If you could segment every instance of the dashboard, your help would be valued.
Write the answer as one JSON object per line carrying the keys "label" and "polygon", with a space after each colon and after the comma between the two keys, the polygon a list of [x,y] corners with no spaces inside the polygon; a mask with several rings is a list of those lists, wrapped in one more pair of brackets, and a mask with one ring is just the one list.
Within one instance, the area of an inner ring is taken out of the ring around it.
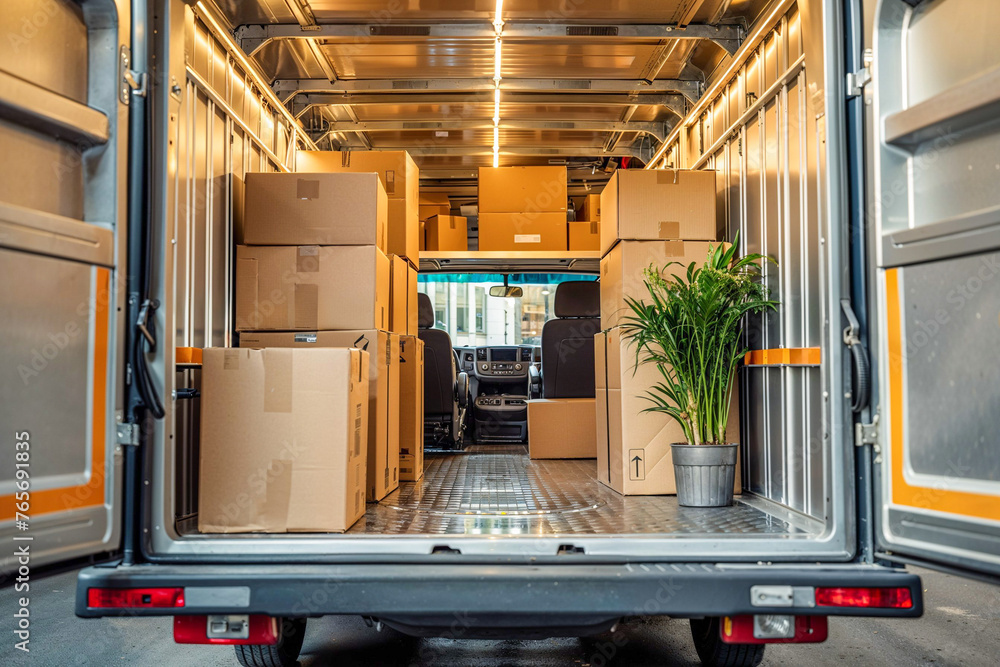
{"label": "dashboard", "polygon": [[518,379],[522,380],[528,376],[530,365],[540,366],[540,347],[521,344],[520,346],[488,346],[456,348],[460,360],[461,370],[483,380],[497,380]]}

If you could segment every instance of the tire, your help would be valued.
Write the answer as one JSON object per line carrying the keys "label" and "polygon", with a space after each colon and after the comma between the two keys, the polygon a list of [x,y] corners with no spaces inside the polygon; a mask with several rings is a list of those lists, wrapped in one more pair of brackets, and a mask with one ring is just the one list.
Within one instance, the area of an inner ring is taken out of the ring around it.
{"label": "tire", "polygon": [[237,661],[244,667],[294,667],[298,665],[298,658],[302,648],[307,619],[279,619],[280,625],[280,635],[276,645],[234,645]]}
{"label": "tire", "polygon": [[765,648],[765,644],[728,644],[722,641],[720,634],[720,619],[716,617],[700,619],[691,619],[690,623],[692,635],[697,653],[703,665],[707,667],[757,667],[763,659]]}

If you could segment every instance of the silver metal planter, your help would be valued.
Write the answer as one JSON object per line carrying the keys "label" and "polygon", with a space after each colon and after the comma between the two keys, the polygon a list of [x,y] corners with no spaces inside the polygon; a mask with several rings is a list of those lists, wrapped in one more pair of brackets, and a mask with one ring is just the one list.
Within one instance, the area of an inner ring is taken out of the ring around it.
{"label": "silver metal planter", "polygon": [[733,500],[734,480],[738,448],[738,444],[716,445],[691,445],[675,443],[671,445],[679,505],[691,507],[722,507],[732,505]]}

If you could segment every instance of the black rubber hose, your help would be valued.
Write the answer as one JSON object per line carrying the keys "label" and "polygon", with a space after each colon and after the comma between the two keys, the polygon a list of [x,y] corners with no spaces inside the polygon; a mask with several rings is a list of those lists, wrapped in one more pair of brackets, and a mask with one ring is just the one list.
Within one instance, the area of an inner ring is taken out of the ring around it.
{"label": "black rubber hose", "polygon": [[850,345],[850,349],[853,363],[853,371],[852,412],[859,412],[868,406],[870,400],[871,382],[871,371],[869,359],[866,348],[858,341]]}

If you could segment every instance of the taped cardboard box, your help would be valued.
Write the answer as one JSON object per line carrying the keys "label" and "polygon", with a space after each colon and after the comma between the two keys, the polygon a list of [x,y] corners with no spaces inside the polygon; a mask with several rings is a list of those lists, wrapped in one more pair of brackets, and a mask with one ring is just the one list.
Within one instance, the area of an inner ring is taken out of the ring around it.
{"label": "taped cardboard box", "polygon": [[406,335],[409,324],[409,269],[411,268],[405,258],[393,254],[390,258],[390,315],[388,329],[395,333]]}
{"label": "taped cardboard box", "polygon": [[572,221],[567,223],[568,237],[568,250],[573,251],[577,251],[596,252],[600,250],[600,221]]}
{"label": "taped cardboard box", "polygon": [[581,206],[578,210],[577,215],[577,221],[600,221],[601,217],[601,194],[591,194],[582,198]]}
{"label": "taped cardboard box", "polygon": [[424,474],[424,342],[415,336],[400,336],[400,343],[400,474],[400,481],[418,481]]}
{"label": "taped cardboard box", "polygon": [[407,151],[298,151],[296,159],[297,171],[340,173],[376,173],[387,195],[387,240],[383,248],[386,254],[395,254],[406,258],[416,266],[419,260],[419,169]]}
{"label": "taped cardboard box", "polygon": [[538,251],[567,251],[567,225],[565,213],[524,212],[522,213],[480,213],[479,218],[479,233],[478,242],[480,251]]}
{"label": "taped cardboard box", "polygon": [[202,365],[199,507],[199,531],[204,533],[283,532],[344,532],[365,513],[366,445],[369,354],[356,349],[268,350],[205,348]]}
{"label": "taped cardboard box", "polygon": [[366,498],[370,501],[379,501],[398,487],[399,471],[400,336],[389,332],[373,330],[350,331],[280,332],[251,332],[240,335],[240,347],[261,348],[358,348],[368,352],[368,396],[367,469]]}
{"label": "taped cardboard box", "polygon": [[480,217],[483,213],[552,212],[566,212],[568,200],[567,191],[567,170],[565,166],[527,166],[523,167],[480,167],[478,173],[478,202]]}
{"label": "taped cardboard box", "polygon": [[243,242],[248,245],[374,245],[385,251],[388,243],[388,200],[384,190],[374,174],[283,173],[251,173],[246,175],[243,220]]}
{"label": "taped cardboard box", "polygon": [[436,215],[425,221],[427,251],[468,251],[468,237],[467,218],[460,216]]}
{"label": "taped cardboard box", "polygon": [[269,330],[300,330],[389,328],[390,270],[388,258],[375,246],[238,246],[236,268],[236,331]]}
{"label": "taped cardboard box", "polygon": [[716,173],[712,171],[678,170],[617,170],[601,193],[602,254],[606,254],[618,240],[716,240],[719,234],[716,212]]}
{"label": "taped cardboard box", "polygon": [[719,246],[719,243],[696,241],[620,241],[600,261],[601,302],[601,325],[604,329],[621,324],[621,318],[628,315],[630,311],[625,301],[625,296],[650,303],[649,293],[644,283],[644,271],[651,266],[663,267],[669,262],[679,262],[665,269],[664,275],[677,275],[685,273],[690,263],[704,261],[711,246]]}
{"label": "taped cardboard box", "polygon": [[419,168],[407,151],[296,151],[296,172],[326,172],[330,173],[361,172],[377,173],[389,199],[410,199],[416,207],[419,200]]}
{"label": "taped cardboard box", "polygon": [[388,217],[387,221],[388,231],[387,249],[390,254],[394,254],[404,257],[416,267],[419,263],[419,238],[420,230],[417,206],[410,200],[390,199],[388,203]]}
{"label": "taped cardboard box", "polygon": [[529,455],[531,459],[580,459],[595,458],[597,451],[595,398],[560,398],[558,399],[532,399],[527,402],[528,436]]}
{"label": "taped cardboard box", "polygon": [[[623,495],[659,495],[677,493],[670,444],[685,442],[683,430],[677,422],[665,414],[656,412],[642,412],[652,404],[643,397],[648,389],[662,378],[653,364],[635,365],[635,350],[623,339],[620,326],[595,335],[595,364],[596,408],[598,443],[597,452],[599,481]],[[740,443],[738,393],[734,389],[727,428],[727,440]],[[739,461],[734,484],[736,494],[741,492]]]}

